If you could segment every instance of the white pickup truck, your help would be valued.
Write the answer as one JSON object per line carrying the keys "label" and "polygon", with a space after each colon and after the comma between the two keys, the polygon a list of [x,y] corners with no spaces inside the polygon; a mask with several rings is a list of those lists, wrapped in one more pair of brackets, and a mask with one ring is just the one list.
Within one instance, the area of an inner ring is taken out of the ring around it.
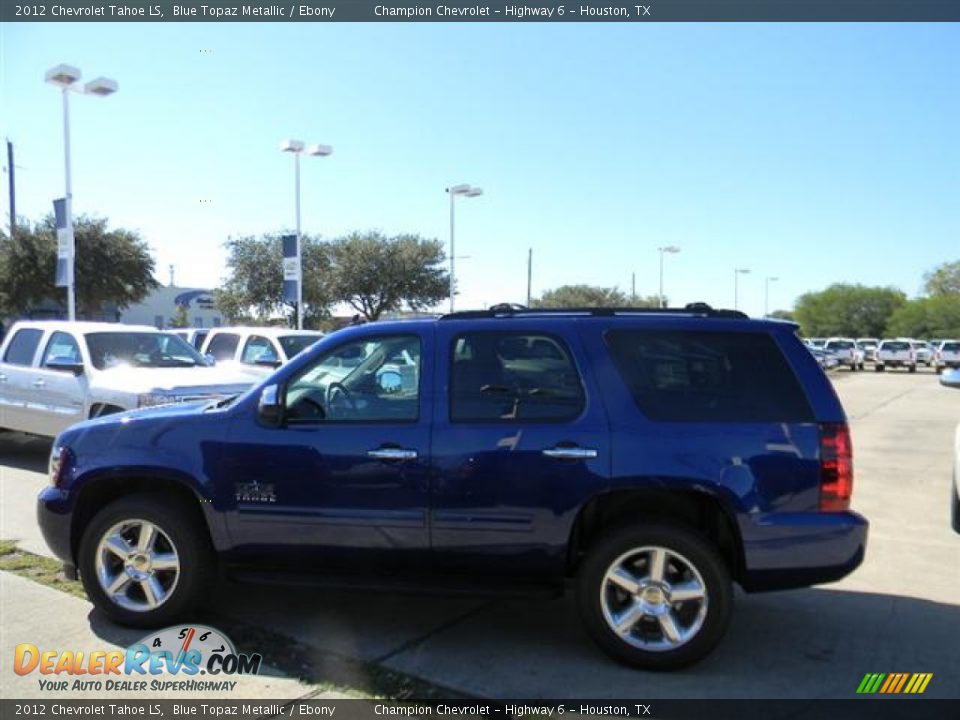
{"label": "white pickup truck", "polygon": [[916,353],[910,340],[883,340],[877,348],[875,367],[876,372],[882,372],[888,367],[906,367],[910,373],[916,372],[917,364]]}
{"label": "white pickup truck", "polygon": [[839,364],[846,366],[852,371],[860,370],[864,370],[865,352],[853,338],[830,338],[823,344],[823,350],[834,355],[837,359]]}
{"label": "white pickup truck", "polygon": [[209,366],[199,353],[178,337],[151,327],[101,323],[49,321],[15,323],[0,346],[0,428],[53,437],[70,425],[83,420],[115,412],[163,404],[216,399],[244,392],[257,381],[249,374]]}
{"label": "white pickup truck", "polygon": [[960,368],[960,341],[956,340],[944,340],[938,346],[935,353],[934,362],[934,366],[937,373],[941,373],[945,369],[955,369]]}
{"label": "white pickup truck", "polygon": [[279,327],[219,327],[209,331],[204,340],[201,350],[202,354],[212,356],[218,365],[222,363],[228,368],[232,362],[241,370],[259,377],[265,377],[271,374],[276,368],[285,363],[323,337],[323,332],[304,330],[295,330]]}

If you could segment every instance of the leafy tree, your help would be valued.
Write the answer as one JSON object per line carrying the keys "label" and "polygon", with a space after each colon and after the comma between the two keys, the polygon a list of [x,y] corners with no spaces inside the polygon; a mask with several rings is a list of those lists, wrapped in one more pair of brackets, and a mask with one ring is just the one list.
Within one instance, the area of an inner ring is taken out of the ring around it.
{"label": "leafy tree", "polygon": [[402,234],[390,238],[376,231],[351,233],[335,240],[329,246],[334,299],[348,304],[369,321],[377,320],[383,312],[407,309],[414,311],[428,309],[449,296],[449,275],[444,269],[445,254],[441,243],[412,234]]}
{"label": "leafy tree", "polygon": [[792,311],[784,310],[776,310],[771,312],[769,316],[770,318],[789,321],[795,321],[795,316]]}
{"label": "leafy tree", "polygon": [[931,296],[946,295],[960,295],[960,261],[956,261],[942,264],[925,274],[924,278],[925,282],[924,287],[926,293]]}
{"label": "leafy tree", "polygon": [[901,307],[892,315],[887,328],[887,335],[897,337],[936,338],[960,338],[960,294],[939,294],[929,297],[912,300]]}
{"label": "leafy tree", "polygon": [[[75,219],[74,230],[76,251],[75,262],[76,300],[78,317],[97,315],[106,304],[114,304],[121,309],[140,301],[159,285],[153,277],[155,263],[147,245],[136,233],[122,228],[108,229],[106,218],[81,216]],[[55,300],[66,306],[66,290],[55,286],[57,243],[54,217],[50,214],[37,224],[21,223],[17,228],[14,239],[0,233],[0,307],[11,315],[25,314],[44,301]]]}
{"label": "leafy tree", "polygon": [[835,284],[822,291],[806,293],[798,298],[795,307],[795,319],[800,323],[803,334],[809,336],[877,337],[882,335],[893,313],[906,303],[906,297],[901,291],[891,287],[870,287],[861,285]]}
{"label": "leafy tree", "polygon": [[[533,307],[544,308],[611,307],[624,307],[631,304],[628,300],[628,296],[616,287],[609,287],[592,286],[584,284],[574,284],[561,286],[544,292],[540,297],[532,301]],[[649,306],[654,308],[658,303],[657,295],[646,298],[639,298],[634,304],[639,307]]]}
{"label": "leafy tree", "polygon": [[[281,234],[269,234],[258,237],[246,236],[229,239],[225,245],[228,251],[228,276],[220,288],[214,291],[215,303],[230,323],[239,322],[251,317],[251,308],[258,320],[263,321],[276,314],[287,314],[291,320],[295,315],[295,302],[286,302],[283,297],[283,258]],[[306,326],[315,326],[321,318],[327,317],[334,299],[331,293],[330,270],[331,264],[327,245],[312,236],[302,235],[304,322]]]}
{"label": "leafy tree", "polygon": [[184,328],[189,326],[189,320],[187,306],[182,304],[178,304],[175,311],[174,316],[171,321],[170,326],[176,328]]}

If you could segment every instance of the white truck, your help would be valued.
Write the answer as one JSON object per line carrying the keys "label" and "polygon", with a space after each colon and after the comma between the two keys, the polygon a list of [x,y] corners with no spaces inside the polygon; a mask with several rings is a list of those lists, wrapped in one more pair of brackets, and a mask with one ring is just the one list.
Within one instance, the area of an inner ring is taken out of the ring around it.
{"label": "white truck", "polygon": [[249,374],[209,366],[199,353],[175,335],[151,327],[103,323],[53,321],[31,321],[14,323],[0,346],[0,428],[53,437],[69,426],[82,420],[120,411],[178,402],[212,400],[246,392],[257,380]]}
{"label": "white truck", "polygon": [[838,363],[848,367],[851,371],[864,370],[865,356],[864,350],[857,343],[853,338],[830,338],[823,344],[823,350],[834,355],[837,359]]}
{"label": "white truck", "polygon": [[935,370],[939,374],[945,369],[955,369],[960,368],[960,341],[956,340],[944,340],[938,346],[935,354],[934,363]]}
{"label": "white truck", "polygon": [[876,372],[882,372],[888,367],[905,367],[911,373],[916,372],[917,364],[916,353],[910,340],[904,339],[886,339],[881,342],[877,349],[875,367]]}
{"label": "white truck", "polygon": [[239,369],[260,377],[265,377],[324,336],[323,332],[275,327],[219,327],[209,331],[203,342],[201,353],[212,357],[218,365],[222,363],[229,367],[232,362]]}

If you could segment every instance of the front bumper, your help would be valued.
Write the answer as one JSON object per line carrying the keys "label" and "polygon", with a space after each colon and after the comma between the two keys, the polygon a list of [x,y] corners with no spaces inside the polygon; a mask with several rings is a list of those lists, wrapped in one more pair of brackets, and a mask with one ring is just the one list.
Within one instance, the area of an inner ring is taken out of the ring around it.
{"label": "front bumper", "polygon": [[752,516],[739,522],[743,541],[745,566],[741,584],[746,591],[753,592],[789,589],[836,581],[849,574],[858,567],[864,558],[869,522],[855,512],[830,513],[822,512],[804,513],[774,513]]}
{"label": "front bumper", "polygon": [[72,508],[68,502],[66,493],[56,488],[46,487],[39,495],[37,501],[37,521],[44,539],[48,546],[55,556],[63,562],[66,576],[70,579],[76,579],[76,564],[73,552],[71,532]]}

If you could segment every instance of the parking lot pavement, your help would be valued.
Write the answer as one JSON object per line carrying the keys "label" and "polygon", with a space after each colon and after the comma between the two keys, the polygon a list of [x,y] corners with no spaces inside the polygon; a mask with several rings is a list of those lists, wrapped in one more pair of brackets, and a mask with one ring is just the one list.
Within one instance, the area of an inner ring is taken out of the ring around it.
{"label": "parking lot pavement", "polygon": [[[594,648],[580,627],[572,597],[550,600],[467,600],[302,588],[257,588],[227,585],[221,593],[221,612],[296,637],[319,650],[382,664],[462,692],[490,697],[646,698],[671,697],[789,697],[794,698],[851,697],[866,672],[934,672],[925,697],[960,697],[960,657],[955,648],[960,618],[960,537],[948,528],[948,497],[953,427],[960,419],[960,392],[940,387],[933,372],[832,373],[852,426],[856,472],[854,508],[871,519],[871,532],[865,564],[842,582],[807,590],[747,596],[739,592],[730,633],[712,656],[693,668],[670,674],[645,673],[620,667]],[[22,484],[29,489],[4,490],[4,537],[8,537],[7,517],[33,513],[33,491],[46,481],[21,455],[9,459],[7,445],[0,445],[0,464],[4,486]],[[44,465],[48,446],[38,445],[35,464]],[[27,537],[30,533],[21,517],[12,527]],[[27,503],[22,509],[6,508],[7,502]],[[93,629],[103,638],[105,620]]]}

